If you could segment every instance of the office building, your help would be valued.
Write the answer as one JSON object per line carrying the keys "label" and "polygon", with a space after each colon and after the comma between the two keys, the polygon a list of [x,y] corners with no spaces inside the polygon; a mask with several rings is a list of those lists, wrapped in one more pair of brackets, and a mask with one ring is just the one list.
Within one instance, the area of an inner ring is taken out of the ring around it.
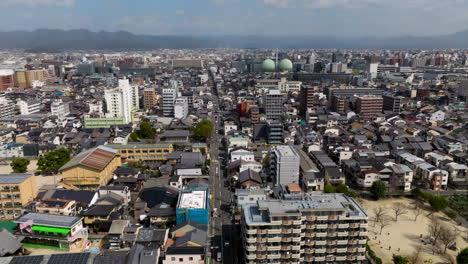
{"label": "office building", "polygon": [[281,90],[269,90],[264,92],[264,103],[265,111],[267,119],[275,120],[279,120],[282,118],[283,114],[283,99],[284,95],[279,91]]}
{"label": "office building", "polygon": [[144,109],[147,110],[153,108],[158,102],[158,96],[155,89],[153,88],[145,88],[143,91],[143,101]]}
{"label": "office building", "polygon": [[119,84],[118,88],[107,90],[105,90],[105,97],[107,108],[107,112],[106,117],[110,118],[115,117],[124,117],[125,123],[129,123],[133,121],[134,114],[139,108],[139,100],[138,87],[134,86],[130,86],[128,78],[119,80]]}
{"label": "office building", "polygon": [[370,121],[374,119],[377,115],[378,114],[382,112],[383,106],[383,100],[382,96],[361,96],[356,98],[356,111],[359,115],[362,120]]}
{"label": "office building", "polygon": [[29,203],[33,201],[37,194],[36,180],[34,175],[30,174],[18,174],[14,173],[12,174],[6,174],[0,175],[0,200],[1,204],[0,209],[0,218],[5,219],[10,219],[18,217],[22,214],[22,208]]}
{"label": "office building", "polygon": [[17,103],[18,108],[21,115],[27,115],[39,112],[40,110],[41,102],[39,101],[30,101],[18,100]]}
{"label": "office building", "polygon": [[84,76],[93,75],[96,71],[95,72],[95,67],[93,63],[82,63],[77,65],[77,73],[78,73]]}
{"label": "office building", "polygon": [[54,100],[51,105],[51,115],[56,116],[60,120],[64,120],[69,113],[70,113],[69,104],[67,103],[62,102],[61,98],[56,100]]}
{"label": "office building", "polygon": [[370,88],[356,87],[349,87],[345,88],[329,88],[328,91],[328,98],[331,99],[334,95],[338,96],[342,96],[350,98],[354,96],[367,95],[380,95],[380,97],[383,93],[383,90],[379,89]]}
{"label": "office building", "polygon": [[394,94],[390,94],[386,93],[388,94],[383,94],[383,110],[386,111],[391,111],[395,113],[400,113],[404,99],[404,97],[400,96],[392,95]]}
{"label": "office building", "polygon": [[292,183],[299,183],[299,174],[300,158],[296,151],[292,146],[288,145],[279,145],[271,148],[270,153],[270,176],[276,185],[286,185]]}
{"label": "office building", "polygon": [[273,120],[268,120],[267,123],[267,138],[268,144],[279,144],[283,143],[283,126],[282,122]]}
{"label": "office building", "polygon": [[176,222],[178,225],[190,220],[199,224],[208,225],[210,208],[209,195],[208,190],[185,190],[180,192],[176,210]]}
{"label": "office building", "polygon": [[9,88],[15,87],[14,86],[14,71],[12,70],[0,70],[0,91],[3,91]]}
{"label": "office building", "polygon": [[258,106],[252,106],[249,111],[250,111],[250,115],[251,123],[255,124],[260,122],[260,112]]}
{"label": "office building", "polygon": [[187,117],[189,113],[189,108],[187,99],[184,97],[180,97],[175,100],[174,109],[174,117],[178,119],[183,119]]}
{"label": "office building", "polygon": [[367,242],[368,215],[360,205],[353,199],[341,194],[307,194],[292,200],[260,200],[254,203],[246,204],[242,207],[241,230],[241,237],[244,247],[245,264],[269,263],[367,263],[365,255],[365,246]]}

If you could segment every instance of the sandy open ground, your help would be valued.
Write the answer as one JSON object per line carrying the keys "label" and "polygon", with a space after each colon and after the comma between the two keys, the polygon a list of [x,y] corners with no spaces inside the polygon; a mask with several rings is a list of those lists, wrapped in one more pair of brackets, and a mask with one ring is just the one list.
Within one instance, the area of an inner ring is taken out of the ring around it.
{"label": "sandy open ground", "polygon": [[[421,260],[432,260],[432,263],[450,263],[447,259],[432,252],[432,248],[429,244],[425,245],[420,236],[426,236],[430,219],[428,216],[431,212],[426,209],[414,222],[414,215],[412,212],[413,204],[411,199],[401,198],[403,199],[390,199],[378,201],[371,201],[363,200],[362,204],[369,215],[369,244],[378,257],[382,259],[384,264],[392,263],[392,254],[408,256],[412,255],[419,246],[422,245],[423,251],[421,255]],[[459,250],[468,247],[468,243],[460,236],[467,233],[468,229],[457,224],[442,213],[436,213],[436,217],[440,219],[446,224],[458,230],[460,235],[457,240],[456,244]],[[382,235],[379,235],[380,231],[380,227],[378,223],[374,226],[374,221],[371,220],[374,218],[374,209],[380,206],[386,207],[386,214],[389,220],[390,224],[383,229]],[[398,222],[394,222],[394,213],[392,209],[393,204],[398,202],[402,203],[408,207],[407,214],[399,216]],[[446,252],[452,256],[456,256],[457,252],[448,249]]]}

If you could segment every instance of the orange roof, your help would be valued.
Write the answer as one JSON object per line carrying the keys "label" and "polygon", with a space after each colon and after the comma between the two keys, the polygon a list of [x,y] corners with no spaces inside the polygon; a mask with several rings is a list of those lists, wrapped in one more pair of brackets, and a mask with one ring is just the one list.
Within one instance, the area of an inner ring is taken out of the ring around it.
{"label": "orange roof", "polygon": [[289,184],[287,186],[288,190],[292,193],[301,193],[302,191],[302,190],[299,185],[300,184],[294,183]]}

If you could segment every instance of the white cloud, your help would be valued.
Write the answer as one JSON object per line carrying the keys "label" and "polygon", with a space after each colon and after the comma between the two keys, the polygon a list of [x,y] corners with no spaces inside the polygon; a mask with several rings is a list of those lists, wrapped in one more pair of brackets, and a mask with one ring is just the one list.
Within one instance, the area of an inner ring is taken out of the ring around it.
{"label": "white cloud", "polygon": [[48,6],[67,7],[74,6],[75,4],[75,0],[0,0],[0,6],[27,6],[31,7],[44,6]]}

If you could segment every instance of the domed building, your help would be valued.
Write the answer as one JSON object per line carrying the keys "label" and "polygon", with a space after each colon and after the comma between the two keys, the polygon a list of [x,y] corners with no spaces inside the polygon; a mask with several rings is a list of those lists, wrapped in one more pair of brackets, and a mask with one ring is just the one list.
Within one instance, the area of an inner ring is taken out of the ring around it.
{"label": "domed building", "polygon": [[274,61],[270,59],[265,59],[267,60],[263,61],[262,66],[262,70],[265,72],[275,72],[276,68],[276,65]]}
{"label": "domed building", "polygon": [[288,59],[283,59],[279,64],[279,71],[282,72],[292,72],[293,70],[293,63]]}

